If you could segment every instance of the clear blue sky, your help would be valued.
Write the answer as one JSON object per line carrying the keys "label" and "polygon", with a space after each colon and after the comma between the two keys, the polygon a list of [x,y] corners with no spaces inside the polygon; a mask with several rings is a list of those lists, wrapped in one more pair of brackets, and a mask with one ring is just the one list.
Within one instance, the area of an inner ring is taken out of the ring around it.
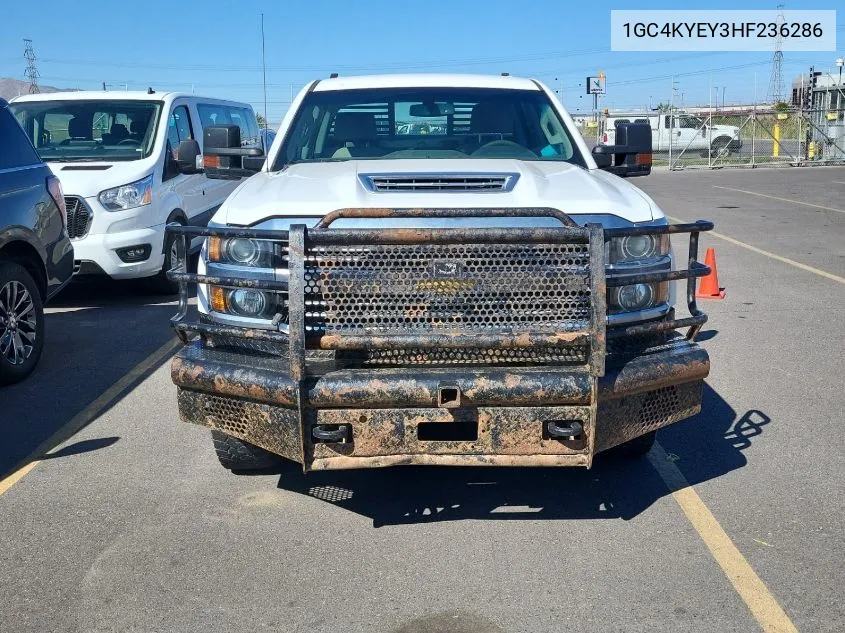
{"label": "clear blue sky", "polygon": [[[269,121],[275,125],[286,110],[291,95],[309,80],[337,72],[348,75],[387,72],[504,72],[537,77],[563,92],[564,102],[571,111],[591,110],[591,98],[583,95],[584,76],[605,70],[608,92],[601,107],[639,107],[669,100],[672,74],[676,76],[676,103],[682,98],[685,105],[707,104],[711,83],[728,102],[750,102],[756,93],[759,100],[766,96],[771,69],[769,53],[638,53],[610,52],[609,29],[611,8],[665,9],[690,8],[770,9],[774,18],[776,1],[711,2],[692,6],[676,2],[574,2],[558,0],[432,0],[403,2],[376,0],[177,1],[36,0],[32,2],[4,0],[0,28],[0,76],[24,79],[23,38],[32,38],[42,83],[67,88],[100,89],[104,80],[114,88],[185,90],[251,102],[262,112],[260,13],[265,13]],[[788,90],[792,79],[811,65],[826,71],[845,50],[845,8],[840,1],[823,0],[810,4],[786,2],[786,8],[840,9],[837,19],[838,53],[784,53],[784,80]]]}

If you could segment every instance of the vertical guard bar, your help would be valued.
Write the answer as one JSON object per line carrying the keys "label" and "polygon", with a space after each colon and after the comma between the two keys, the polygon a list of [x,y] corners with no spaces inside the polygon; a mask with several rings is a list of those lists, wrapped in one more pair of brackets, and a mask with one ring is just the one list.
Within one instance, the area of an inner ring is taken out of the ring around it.
{"label": "vertical guard bar", "polygon": [[288,297],[289,307],[290,377],[299,383],[303,380],[305,373],[305,252],[306,226],[302,224],[297,224],[289,226],[289,278]]}
{"label": "vertical guard bar", "polygon": [[590,290],[592,303],[590,364],[591,372],[594,376],[603,376],[605,372],[606,337],[606,288],[604,254],[604,237],[603,228],[600,224],[590,223],[585,226],[589,231]]}
{"label": "vertical guard bar", "polygon": [[[188,234],[183,233],[174,235],[174,242],[176,246],[176,262],[171,262],[172,268],[181,273],[187,273],[187,242],[189,238]],[[183,321],[187,314],[188,308],[188,283],[183,277],[178,283],[179,292],[178,307],[177,314],[171,320],[171,324],[175,324]],[[177,330],[177,335],[183,344],[187,344],[188,340],[186,332]],[[168,240],[165,237],[165,246]]]}
{"label": "vertical guard bar", "polygon": [[[700,316],[701,312],[697,307],[695,296],[697,280],[696,276],[687,278],[687,295],[688,307],[692,317]],[[692,269],[693,265],[697,263],[698,249],[699,231],[691,231],[689,239],[688,268]],[[691,326],[686,335],[686,340],[693,341],[703,325],[701,324]]]}

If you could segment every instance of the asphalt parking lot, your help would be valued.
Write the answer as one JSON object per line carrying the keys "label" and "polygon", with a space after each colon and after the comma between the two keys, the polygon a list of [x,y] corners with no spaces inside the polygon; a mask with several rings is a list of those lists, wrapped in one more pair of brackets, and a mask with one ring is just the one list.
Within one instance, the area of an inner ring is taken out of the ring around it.
{"label": "asphalt parking lot", "polygon": [[654,173],[636,181],[674,220],[714,219],[717,233],[702,237],[702,246],[716,248],[719,277],[728,297],[702,305],[711,317],[701,337],[713,363],[702,414],[663,430],[649,458],[631,462],[598,461],[592,470],[415,468],[302,474],[291,468],[279,475],[232,476],[217,465],[206,430],[178,423],[167,358],[174,348],[167,320],[176,308],[170,298],[149,297],[138,284],[74,285],[49,308],[45,354],[29,381],[0,390],[0,631],[343,631],[483,633],[529,631],[845,631],[843,542],[845,451],[842,428],[845,283],[845,167]]}

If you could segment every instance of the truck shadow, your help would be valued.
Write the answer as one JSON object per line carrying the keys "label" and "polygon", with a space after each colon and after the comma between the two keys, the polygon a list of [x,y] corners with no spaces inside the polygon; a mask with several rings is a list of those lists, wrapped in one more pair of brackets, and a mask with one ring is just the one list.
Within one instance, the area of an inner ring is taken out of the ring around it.
{"label": "truck shadow", "polygon": [[[167,321],[176,311],[173,296],[155,296],[138,283],[120,283],[104,280],[94,283],[72,283],[49,304],[45,320],[45,343],[42,356],[34,372],[24,382],[0,388],[0,478],[34,458],[38,458],[65,438],[64,430],[94,421],[80,418],[69,424],[80,412],[90,411],[89,406],[153,352],[175,337]],[[135,373],[95,408],[100,415],[110,409],[161,365],[166,359]],[[106,445],[88,445],[85,450],[96,450]]]}
{"label": "truck shadow", "polygon": [[[516,520],[581,519],[632,519],[670,491],[647,459],[620,460],[598,455],[592,469],[415,467],[310,473],[305,476],[293,466],[282,474],[278,487],[316,498],[372,519],[374,526],[474,519]],[[702,414],[669,427],[658,433],[658,440],[692,485],[723,475],[747,464],[744,452],[770,419],[760,411],[749,411],[740,416],[714,391],[705,384]]]}

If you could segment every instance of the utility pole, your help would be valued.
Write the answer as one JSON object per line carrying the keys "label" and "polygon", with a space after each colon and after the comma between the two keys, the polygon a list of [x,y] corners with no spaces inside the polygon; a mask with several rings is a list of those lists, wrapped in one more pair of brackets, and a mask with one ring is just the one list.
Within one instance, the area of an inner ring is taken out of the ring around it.
{"label": "utility pole", "polygon": [[266,132],[268,124],[267,117],[267,95],[266,72],[265,42],[264,23],[264,14],[261,12],[261,28],[262,50],[262,59],[263,81],[264,112],[264,128]]}
{"label": "utility pole", "polygon": [[783,100],[783,69],[782,65],[783,61],[782,43],[783,39],[780,33],[780,27],[785,23],[784,12],[783,14],[784,5],[780,4],[776,6],[778,11],[776,22],[778,32],[775,42],[775,48],[772,59],[772,69],[769,87],[769,94],[773,103],[775,104]]}
{"label": "utility pole", "polygon": [[24,56],[27,62],[27,67],[25,71],[25,76],[29,82],[29,94],[36,94],[40,93],[38,82],[40,75],[36,65],[36,58],[31,39],[24,38],[25,49]]}

